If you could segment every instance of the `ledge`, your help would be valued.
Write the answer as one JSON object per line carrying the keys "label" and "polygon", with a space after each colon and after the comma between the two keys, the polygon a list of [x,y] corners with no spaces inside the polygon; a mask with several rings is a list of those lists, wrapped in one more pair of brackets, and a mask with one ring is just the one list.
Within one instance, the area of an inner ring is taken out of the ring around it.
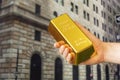
{"label": "ledge", "polygon": [[[13,20],[11,21],[16,20],[17,20],[24,23],[32,25],[36,27],[37,27],[47,30],[50,19],[48,19],[44,17],[39,15],[40,16],[35,15],[34,13],[24,9],[16,5],[11,5],[13,6],[10,6],[6,8],[1,9],[0,13],[1,12],[4,11],[2,12],[9,11],[7,12],[3,15],[0,15],[0,23],[3,22]],[[19,12],[20,11],[22,12]]]}

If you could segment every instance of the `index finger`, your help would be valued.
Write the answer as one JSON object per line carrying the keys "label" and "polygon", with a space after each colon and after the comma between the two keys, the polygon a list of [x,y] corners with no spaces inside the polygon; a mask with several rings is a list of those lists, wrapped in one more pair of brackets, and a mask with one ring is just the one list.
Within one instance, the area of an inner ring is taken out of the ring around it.
{"label": "index finger", "polygon": [[54,47],[57,48],[61,47],[60,46],[65,44],[65,42],[64,41],[60,41],[55,43],[54,42]]}

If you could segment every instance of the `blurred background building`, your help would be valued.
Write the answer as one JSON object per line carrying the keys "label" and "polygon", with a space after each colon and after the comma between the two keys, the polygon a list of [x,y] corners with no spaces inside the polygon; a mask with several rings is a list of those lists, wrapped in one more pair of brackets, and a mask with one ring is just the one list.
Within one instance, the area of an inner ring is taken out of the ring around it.
{"label": "blurred background building", "polygon": [[58,50],[57,50],[52,46],[55,41],[48,32],[47,30],[49,23],[50,19],[54,18],[64,13],[68,13],[74,20],[79,22],[81,24],[97,37],[103,41],[110,42],[119,42],[118,35],[120,35],[120,25],[115,23],[115,15],[119,14],[120,10],[120,0],[0,0],[0,80],[120,80],[120,66],[117,64],[106,63],[102,63],[94,65],[89,65],[85,66],[85,65],[74,66],[69,64],[58,54]]}

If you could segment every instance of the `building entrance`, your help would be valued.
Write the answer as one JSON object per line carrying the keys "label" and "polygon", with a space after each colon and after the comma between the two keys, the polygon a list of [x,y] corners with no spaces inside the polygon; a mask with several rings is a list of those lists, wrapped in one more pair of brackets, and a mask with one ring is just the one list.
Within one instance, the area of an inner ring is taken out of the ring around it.
{"label": "building entrance", "polygon": [[41,59],[39,55],[38,54],[34,54],[31,58],[31,62],[30,71],[30,80],[41,80]]}

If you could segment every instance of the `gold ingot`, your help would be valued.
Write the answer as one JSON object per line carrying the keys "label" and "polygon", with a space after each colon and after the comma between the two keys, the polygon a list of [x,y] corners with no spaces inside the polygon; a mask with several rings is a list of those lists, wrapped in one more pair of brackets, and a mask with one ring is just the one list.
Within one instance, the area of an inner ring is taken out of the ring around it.
{"label": "gold ingot", "polygon": [[69,16],[70,15],[64,14],[61,15],[51,20],[49,25],[48,30],[52,36],[57,40],[55,41],[60,41],[62,40],[66,42],[73,50],[75,54],[75,60],[74,64],[76,65],[90,58],[92,55],[94,51],[93,45],[92,43],[88,38],[80,29]]}

